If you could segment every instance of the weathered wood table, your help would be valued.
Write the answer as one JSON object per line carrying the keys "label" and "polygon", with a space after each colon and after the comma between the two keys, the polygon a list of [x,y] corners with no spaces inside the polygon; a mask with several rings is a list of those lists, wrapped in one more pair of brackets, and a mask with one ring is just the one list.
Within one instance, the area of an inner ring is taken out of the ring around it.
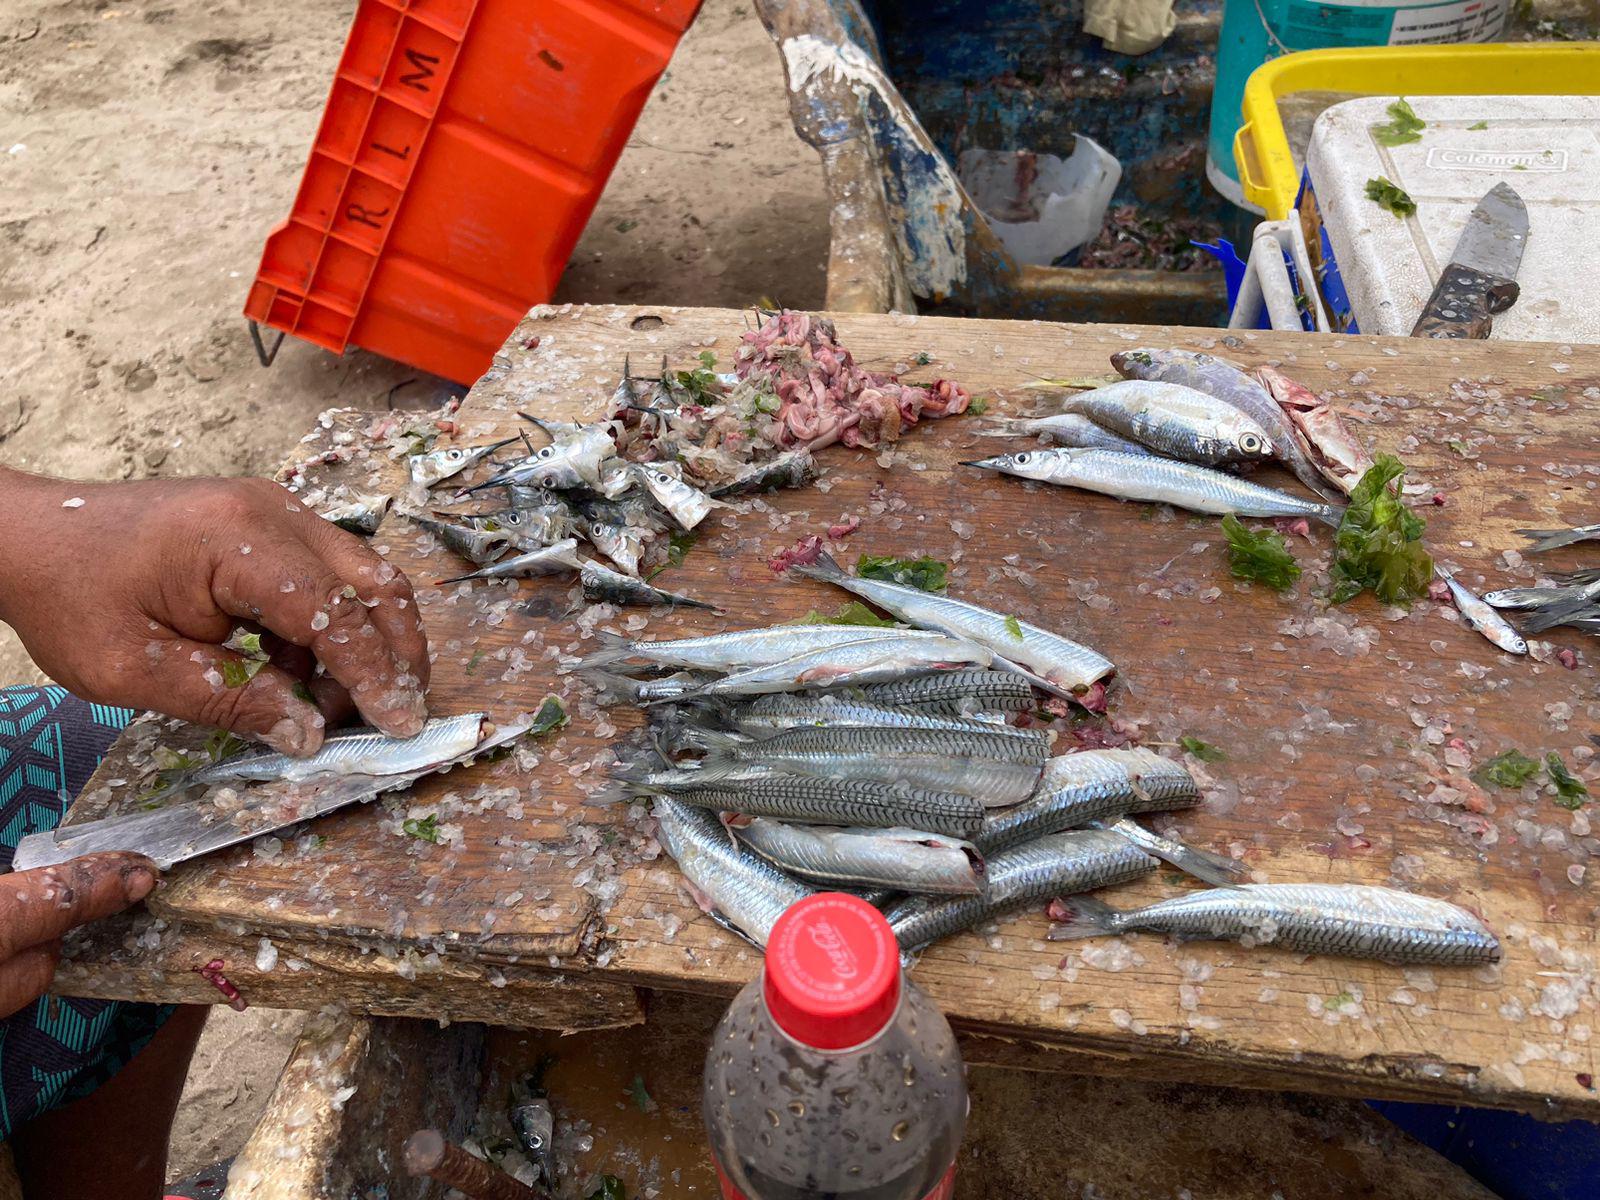
{"label": "weathered wood table", "polygon": [[[845,599],[820,585],[775,579],[767,556],[851,513],[862,518],[847,553],[928,554],[953,563],[950,591],[1087,641],[1119,664],[1110,716],[1148,744],[1198,737],[1227,755],[1203,766],[1209,802],[1174,823],[1193,842],[1244,855],[1261,879],[1393,883],[1479,909],[1504,942],[1504,961],[1494,969],[1431,971],[1149,936],[1047,945],[1039,912],[925,952],[913,973],[968,1037],[969,1054],[1024,1065],[1600,1115],[1594,1087],[1597,959],[1590,809],[1568,812],[1540,791],[1479,790],[1467,775],[1499,751],[1559,752],[1580,776],[1595,781],[1592,642],[1563,630],[1522,660],[1503,655],[1431,600],[1404,614],[1363,597],[1340,609],[1324,605],[1330,532],[1294,542],[1306,575],[1287,597],[1230,580],[1218,522],[982,474],[953,464],[996,445],[969,416],[916,428],[889,454],[829,449],[823,488],[772,495],[710,526],[684,562],[656,582],[724,605],[730,614],[625,610],[599,626],[671,635],[787,620]],[[393,804],[343,812],[276,852],[244,848],[174,870],[143,915],[101,927],[75,945],[59,986],[86,995],[193,1002],[219,999],[193,968],[215,957],[252,1002],[580,1030],[638,1021],[637,987],[729,995],[759,969],[759,955],[696,912],[669,860],[637,861],[647,825],[623,809],[583,804],[606,746],[638,724],[629,710],[598,710],[562,662],[595,646],[569,615],[569,580],[538,580],[469,593],[429,586],[457,562],[420,555],[415,530],[391,515],[374,542],[417,581],[435,651],[434,711],[531,707],[549,691],[568,695],[575,719],[530,768],[507,761],[427,781],[407,803],[440,804],[461,838],[436,846],[402,836]],[[863,362],[955,379],[1010,412],[1031,404],[1020,388],[1040,378],[1107,374],[1109,353],[1138,345],[1204,347],[1249,363],[1271,362],[1371,416],[1363,428],[1376,448],[1398,451],[1429,490],[1420,497],[1432,551],[1480,591],[1586,563],[1580,547],[1523,562],[1515,528],[1594,522],[1600,470],[1600,350],[1547,345],[1415,341],[1137,328],[861,315],[838,318],[841,338]],[[518,407],[564,418],[597,413],[624,360],[688,367],[708,348],[726,370],[748,313],[599,307],[535,310],[455,417],[468,445],[516,431]],[[110,780],[128,778],[127,737],[73,816],[102,809]],[[1165,873],[1112,898],[1142,903],[1186,886]],[[346,413],[307,440],[306,457],[370,419]]]}

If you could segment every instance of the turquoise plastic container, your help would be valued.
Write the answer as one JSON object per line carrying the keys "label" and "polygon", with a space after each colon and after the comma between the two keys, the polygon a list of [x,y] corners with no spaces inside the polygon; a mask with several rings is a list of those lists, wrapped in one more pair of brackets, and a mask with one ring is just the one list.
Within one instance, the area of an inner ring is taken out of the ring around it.
{"label": "turquoise plastic container", "polygon": [[1238,206],[1260,213],[1260,209],[1244,200],[1232,146],[1242,120],[1242,101],[1247,79],[1264,62],[1294,51],[1334,47],[1489,42],[1502,37],[1510,16],[1511,0],[1460,0],[1413,4],[1394,3],[1387,0],[1341,0],[1337,2],[1311,2],[1307,0],[1226,0],[1220,32],[1206,162],[1207,178],[1221,194]]}

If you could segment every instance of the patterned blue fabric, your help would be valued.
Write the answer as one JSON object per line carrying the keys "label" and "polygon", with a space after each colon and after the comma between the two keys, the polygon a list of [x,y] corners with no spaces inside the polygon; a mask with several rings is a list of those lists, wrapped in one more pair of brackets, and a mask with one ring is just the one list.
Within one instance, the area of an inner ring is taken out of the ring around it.
{"label": "patterned blue fabric", "polygon": [[[107,1080],[147,1043],[172,1010],[166,1007],[46,996],[0,1022],[0,1140],[6,1140],[17,1127],[34,1116],[86,1094]],[[89,704],[54,686],[42,688],[0,688],[0,870],[9,871],[18,841],[28,834],[55,828],[116,737],[133,717],[133,710]]]}

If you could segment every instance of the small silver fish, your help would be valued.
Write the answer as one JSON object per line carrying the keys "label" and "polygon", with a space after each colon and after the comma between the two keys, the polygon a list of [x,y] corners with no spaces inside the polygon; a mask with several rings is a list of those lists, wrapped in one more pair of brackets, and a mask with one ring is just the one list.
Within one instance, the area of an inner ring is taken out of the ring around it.
{"label": "small silver fish", "polygon": [[1154,871],[1158,862],[1123,837],[1106,831],[1084,830],[1047,836],[990,857],[986,865],[987,893],[981,896],[951,899],[908,897],[891,904],[883,911],[903,950],[913,950],[939,939],[1057,896],[1113,885]]}
{"label": "small silver fish", "polygon": [[973,895],[981,893],[985,861],[969,842],[906,828],[871,829],[789,825],[768,818],[736,816],[724,820],[740,842],[794,876],[816,883],[888,888],[924,894]]}
{"label": "small silver fish", "polygon": [[694,530],[714,508],[727,507],[655,463],[633,465],[633,476],[642,482],[650,494],[684,531]]}
{"label": "small silver fish", "polygon": [[583,560],[580,571],[580,579],[584,596],[589,602],[645,606],[680,606],[697,608],[717,612],[717,606],[680,594],[666,591],[652,586],[635,577],[623,574],[591,560]]}
{"label": "small silver fish", "polygon": [[513,437],[484,446],[472,448],[452,447],[432,451],[428,453],[409,456],[409,474],[413,484],[430,487],[451,478],[488,458],[496,451],[519,440]]}
{"label": "small silver fish", "polygon": [[386,494],[373,494],[353,493],[349,500],[319,512],[320,516],[348,532],[361,536],[371,536],[376,533],[391,502],[392,497]]}
{"label": "small silver fish", "polygon": [[1252,884],[1190,893],[1131,911],[1120,911],[1086,897],[1071,897],[1052,905],[1052,916],[1060,919],[1048,935],[1053,941],[1143,930],[1199,939],[1244,940],[1281,945],[1301,952],[1446,966],[1464,966],[1498,961],[1499,942],[1479,918],[1466,910],[1443,901],[1388,888],[1362,885]]}
{"label": "small silver fish", "polygon": [[1142,457],[1109,451],[1058,448],[1020,452],[961,464],[1063,486],[1073,486],[1126,500],[1163,503],[1201,513],[1264,517],[1309,517],[1337,527],[1344,508],[1335,504],[1315,503],[1205,467],[1150,456]]}
{"label": "small silver fish", "polygon": [[800,726],[757,739],[698,727],[687,732],[693,743],[709,752],[698,772],[708,779],[741,765],[756,765],[817,777],[872,781],[974,796],[988,806],[1005,806],[1026,800],[1038,787],[1047,752],[1045,745],[989,730],[938,730],[844,726]]}
{"label": "small silver fish", "polygon": [[1200,391],[1174,383],[1140,380],[1126,380],[1064,399],[1063,411],[1080,413],[1100,425],[1161,453],[1189,462],[1209,466],[1266,459],[1272,456],[1272,445],[1264,428],[1232,405]]}
{"label": "small silver fish", "polygon": [[581,432],[565,440],[551,442],[527,457],[508,465],[485,482],[462,492],[467,494],[493,487],[510,485],[531,486],[549,489],[569,489],[584,486],[598,488],[601,483],[600,467],[603,461],[615,456],[616,447],[609,433],[609,422],[581,427]]}
{"label": "small silver fish", "polygon": [[1183,765],[1143,748],[1080,751],[1052,758],[1046,763],[1035,796],[1019,806],[990,813],[975,840],[984,852],[992,854],[1039,837],[1082,825],[1106,817],[1190,807],[1199,802],[1199,789]]}
{"label": "small silver fish", "polygon": [[529,507],[512,507],[487,513],[464,515],[459,518],[474,528],[484,531],[504,533],[509,543],[519,549],[527,551],[554,544],[572,536],[577,521],[566,505],[546,504]]}
{"label": "small silver fish", "polygon": [[406,517],[432,535],[448,549],[459,556],[480,566],[488,563],[505,551],[510,536],[504,532],[457,525],[407,512]]}
{"label": "small silver fish", "polygon": [[1566,589],[1567,595],[1539,606],[1524,620],[1522,628],[1526,633],[1537,633],[1569,623],[1576,619],[1586,619],[1595,615],[1595,604],[1600,598],[1600,578],[1593,582],[1574,588]]}
{"label": "small silver fish", "polygon": [[1011,671],[981,670],[958,670],[865,686],[850,691],[866,703],[890,706],[936,715],[957,716],[990,711],[1013,713],[1029,711],[1036,705],[1036,698],[1032,686],[1024,676]]}
{"label": "small silver fish", "polygon": [[719,634],[659,641],[630,640],[604,631],[596,631],[602,649],[584,658],[583,666],[601,666],[632,658],[663,666],[681,666],[724,671],[775,664],[808,651],[860,641],[868,641],[890,634],[901,636],[910,633],[920,637],[937,637],[941,635],[874,626],[814,625],[799,624],[732,631]]}
{"label": "small silver fish", "polygon": [[438,581],[439,586],[480,579],[496,580],[534,577],[581,569],[582,563],[578,556],[576,539],[570,538],[555,544],[500,560],[475,572]]}
{"label": "small silver fish", "polygon": [[[1095,651],[1051,631],[964,601],[903,585],[848,574],[826,550],[812,564],[796,564],[789,569],[799,576],[824,581],[856,594],[905,621],[981,645],[990,652],[983,664],[1025,673],[1036,685],[1067,698],[1114,672],[1114,663]],[[1106,453],[1110,452],[1060,451],[1064,453]]]}
{"label": "small silver fish", "polygon": [[485,716],[482,712],[430,720],[413,738],[397,739],[365,727],[339,730],[328,734],[320,751],[308,757],[295,757],[273,751],[251,750],[183,773],[145,800],[147,804],[191,787],[231,782],[297,782],[345,775],[384,776],[418,772],[472,751],[484,734]]}
{"label": "small silver fish", "polygon": [[1435,573],[1446,585],[1458,610],[1469,625],[1494,645],[1510,654],[1521,655],[1528,653],[1527,641],[1491,606],[1468,589],[1442,568],[1435,566]]}
{"label": "small silver fish", "polygon": [[728,496],[783,488],[803,486],[816,476],[818,470],[810,451],[802,448],[787,452],[765,462],[752,465],[725,482],[709,489],[708,494],[714,499],[722,499]]}
{"label": "small silver fish", "polygon": [[1235,407],[1267,432],[1276,455],[1302,483],[1323,499],[1333,499],[1327,483],[1302,449],[1291,423],[1269,391],[1236,365],[1210,355],[1182,350],[1145,349],[1121,351],[1110,356],[1112,364],[1123,377],[1180,384],[1204,392]]}
{"label": "small silver fish", "polygon": [[733,672],[703,689],[700,696],[733,696],[788,691],[798,688],[874,683],[910,675],[987,663],[991,656],[986,649],[954,637],[928,635],[925,630],[895,631],[889,636],[820,647],[770,664]]}
{"label": "small silver fish", "polygon": [[972,716],[942,716],[870,704],[844,695],[773,693],[732,709],[726,716],[740,732],[750,736],[760,736],[802,725],[845,725],[912,728],[936,730],[982,730],[1015,737],[1049,747],[1049,734],[1044,729],[1026,729]]}
{"label": "small silver fish", "polygon": [[1094,821],[1092,827],[1110,831],[1126,838],[1147,853],[1200,880],[1221,887],[1234,886],[1238,881],[1237,877],[1248,872],[1248,866],[1239,860],[1195,847],[1176,839],[1164,836],[1146,828],[1130,818],[1125,817],[1112,821]]}
{"label": "small silver fish", "polygon": [[1519,587],[1488,592],[1481,599],[1493,608],[1517,611],[1538,609],[1570,599],[1575,593],[1575,589],[1570,587]]}
{"label": "small silver fish", "polygon": [[703,910],[720,917],[758,946],[764,946],[778,917],[791,905],[816,890],[797,881],[754,854],[741,849],[713,814],[668,797],[658,797],[652,807],[660,828],[660,841],[695,890]]}
{"label": "small silver fish", "polygon": [[1600,539],[1600,523],[1564,529],[1519,529],[1515,531],[1533,543],[1527,549],[1527,553],[1539,553],[1584,541]]}
{"label": "small silver fish", "polygon": [[754,765],[709,779],[703,770],[630,765],[612,770],[612,777],[630,795],[667,794],[698,807],[794,822],[838,826],[884,828],[909,827],[951,837],[965,838],[982,825],[984,807],[976,798],[962,794],[938,792],[871,781],[791,775]]}
{"label": "small silver fish", "polygon": [[667,676],[648,679],[638,679],[597,668],[579,666],[576,673],[599,691],[605,703],[630,702],[636,704],[649,704],[678,699],[701,688],[715,679],[714,675],[704,672],[680,672]]}
{"label": "small silver fish", "polygon": [[991,419],[990,427],[979,431],[983,437],[1013,437],[1040,436],[1054,444],[1082,448],[1103,448],[1138,454],[1153,453],[1146,446],[1099,426],[1087,416],[1074,411],[1032,418],[998,417]]}
{"label": "small silver fish", "polygon": [[603,554],[627,575],[638,577],[641,559],[646,550],[650,535],[649,531],[639,527],[605,521],[597,517],[591,517],[578,524],[578,531]]}

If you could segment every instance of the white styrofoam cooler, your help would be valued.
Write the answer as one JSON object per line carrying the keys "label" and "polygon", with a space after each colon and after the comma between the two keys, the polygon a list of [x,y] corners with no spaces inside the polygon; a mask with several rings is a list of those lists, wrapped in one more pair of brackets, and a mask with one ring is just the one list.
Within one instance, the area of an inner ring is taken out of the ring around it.
{"label": "white styrofoam cooler", "polygon": [[[1493,319],[1493,338],[1600,343],[1600,96],[1416,96],[1406,98],[1426,125],[1420,141],[1393,147],[1380,146],[1371,131],[1390,119],[1386,110],[1396,97],[1366,97],[1330,106],[1316,121],[1306,161],[1305,191],[1313,194],[1326,242],[1348,297],[1350,315],[1362,333],[1409,335],[1474,206],[1497,182],[1506,181],[1527,204],[1530,234],[1518,275],[1519,302]],[[1406,191],[1418,205],[1416,215],[1401,220],[1365,196],[1365,183],[1381,174]]]}

